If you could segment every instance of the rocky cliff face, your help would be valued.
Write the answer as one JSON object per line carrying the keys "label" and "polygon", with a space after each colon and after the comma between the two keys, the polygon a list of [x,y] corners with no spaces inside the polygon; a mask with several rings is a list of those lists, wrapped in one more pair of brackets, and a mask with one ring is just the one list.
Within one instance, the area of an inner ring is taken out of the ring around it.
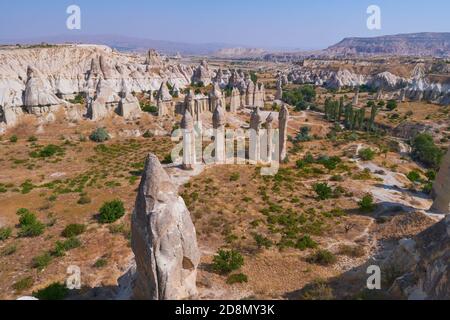
{"label": "rocky cliff face", "polygon": [[[36,114],[48,112],[49,107],[59,105],[69,106],[68,101],[75,98],[76,94],[81,94],[89,100],[100,102],[105,98],[107,103],[120,103],[119,95],[125,82],[128,92],[145,92],[158,90],[162,82],[166,81],[176,87],[183,88],[191,82],[193,71],[191,67],[175,64],[170,64],[152,50],[145,56],[115,53],[109,47],[93,45],[61,45],[42,48],[12,48],[0,50],[0,121],[9,125],[14,125],[20,115],[20,108],[26,107],[26,111]],[[135,101],[128,95],[123,102],[126,110],[131,100]]]}
{"label": "rocky cliff face", "polygon": [[147,158],[143,176],[141,182],[132,219],[132,247],[136,261],[136,274],[134,284],[134,298],[148,300],[181,300],[197,295],[196,284],[197,269],[200,259],[200,254],[197,244],[195,227],[192,222],[190,214],[182,198],[178,196],[177,191],[155,155],[149,154]]}
{"label": "rocky cliff face", "polygon": [[382,269],[387,273],[393,274],[400,274],[390,289],[390,293],[397,298],[420,300],[427,300],[448,299],[450,291],[450,215],[445,219],[418,235],[412,239],[406,239],[402,240],[397,248],[385,262]]}
{"label": "rocky cliff face", "polygon": [[425,56],[448,57],[450,52],[450,33],[419,33],[413,34],[394,35],[370,38],[347,38],[324,51],[329,55],[336,55],[349,56],[353,55],[364,56],[387,55],[404,56]]}
{"label": "rocky cliff face", "polygon": [[288,80],[293,83],[302,84],[313,84],[317,86],[324,86],[330,89],[338,89],[346,87],[352,87],[367,86],[377,90],[381,89],[386,93],[388,98],[400,100],[409,99],[413,101],[419,101],[423,100],[443,105],[450,105],[450,84],[433,82],[425,73],[424,66],[419,63],[411,73],[409,77],[402,77],[387,71],[376,73],[361,73],[342,67],[336,69],[330,65],[323,65],[314,62],[292,69],[287,75]]}

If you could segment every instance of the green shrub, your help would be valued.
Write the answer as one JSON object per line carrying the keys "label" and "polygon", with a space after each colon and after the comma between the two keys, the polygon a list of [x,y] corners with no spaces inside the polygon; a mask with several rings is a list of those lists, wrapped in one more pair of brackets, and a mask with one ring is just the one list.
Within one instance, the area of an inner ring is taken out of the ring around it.
{"label": "green shrub", "polygon": [[18,137],[16,135],[12,135],[9,140],[11,143],[16,143],[18,141]]}
{"label": "green shrub", "polygon": [[147,139],[149,138],[153,138],[154,136],[153,132],[152,134],[148,129],[143,135],[143,137]]}
{"label": "green shrub", "polygon": [[35,158],[49,158],[55,155],[59,155],[60,156],[64,154],[64,149],[58,146],[54,145],[51,144],[46,146],[40,150],[38,151],[34,151],[30,153],[30,157]]}
{"label": "green shrub", "polygon": [[0,228],[0,241],[4,241],[8,239],[12,234],[12,229],[8,227],[4,227]]}
{"label": "green shrub", "polygon": [[152,105],[146,104],[141,104],[141,110],[144,112],[155,114],[159,112],[158,107]]}
{"label": "green shrub", "polygon": [[358,154],[360,158],[364,161],[369,161],[374,159],[376,154],[372,149],[368,148],[360,150]]}
{"label": "green shrub", "polygon": [[94,267],[100,269],[106,267],[108,263],[107,259],[103,258],[98,259],[94,264]]}
{"label": "green shrub", "polygon": [[397,101],[393,100],[389,100],[387,103],[386,108],[391,111],[395,110],[397,107]]}
{"label": "green shrub", "polygon": [[35,214],[26,209],[19,209],[17,213],[20,216],[19,221],[19,225],[20,229],[19,234],[18,232],[19,237],[36,237],[40,235],[44,232],[45,228],[44,224],[37,220],[37,218]]}
{"label": "green shrub", "polygon": [[226,282],[227,284],[231,285],[239,283],[247,283],[248,281],[248,279],[247,275],[240,273],[238,274],[234,274],[229,276]]}
{"label": "green shrub", "polygon": [[240,178],[240,173],[236,172],[237,173],[233,173],[230,177],[230,181],[234,182],[239,180]]}
{"label": "green shrub", "polygon": [[423,134],[419,134],[413,139],[411,144],[412,146],[412,155],[414,159],[422,163],[426,166],[431,168],[438,169],[440,165],[443,156],[443,152],[441,150],[434,142],[433,137],[429,134],[425,133]]}
{"label": "green shrub", "polygon": [[242,267],[244,263],[244,259],[242,255],[238,252],[234,250],[227,251],[225,250],[219,250],[217,255],[213,259],[213,269],[217,272],[226,274],[231,272],[237,270]]}
{"label": "green shrub", "polygon": [[9,256],[13,254],[17,251],[17,246],[14,244],[12,244],[6,247],[1,251],[0,256]]}
{"label": "green shrub", "polygon": [[99,214],[99,219],[100,223],[106,224],[108,223],[112,223],[116,221],[125,215],[125,210],[123,202],[119,200],[114,200],[110,202],[106,202],[100,209]]}
{"label": "green shrub", "polygon": [[26,277],[14,283],[12,287],[15,291],[19,293],[32,287],[34,283],[34,281],[32,277]]}
{"label": "green shrub", "polygon": [[307,258],[307,262],[321,265],[326,266],[328,266],[334,264],[337,260],[336,256],[334,254],[327,250],[323,249],[319,249]]}
{"label": "green shrub", "polygon": [[61,235],[66,238],[69,238],[77,236],[83,234],[86,230],[86,226],[82,224],[70,224],[63,230]]}
{"label": "green shrub", "polygon": [[300,250],[303,251],[307,249],[313,249],[317,248],[318,244],[308,235],[306,235],[298,239],[295,247]]}
{"label": "green shrub", "polygon": [[81,246],[81,242],[76,237],[72,237],[64,241],[57,241],[54,249],[51,253],[53,256],[60,257],[64,256],[67,251],[77,248]]}
{"label": "green shrub", "polygon": [[421,180],[421,176],[419,172],[415,170],[412,171],[407,174],[407,178],[412,182],[414,183],[415,182],[419,182]]}
{"label": "green shrub", "polygon": [[98,128],[94,131],[93,131],[89,138],[93,141],[99,143],[105,142],[106,141],[110,139],[110,138],[109,134],[105,128]]}
{"label": "green shrub", "polygon": [[370,212],[374,210],[375,208],[374,200],[372,195],[370,194],[366,194],[358,204],[360,209],[365,212]]}
{"label": "green shrub", "polygon": [[253,237],[256,242],[257,246],[260,248],[266,248],[268,249],[272,247],[273,246],[273,242],[269,239],[261,235],[257,234],[253,234]]}
{"label": "green shrub", "polygon": [[32,260],[32,267],[36,269],[41,270],[45,269],[50,263],[52,259],[51,253],[47,252],[39,256],[34,257]]}
{"label": "green shrub", "polygon": [[57,283],[53,283],[47,287],[36,292],[33,292],[33,296],[40,300],[61,300],[65,299],[68,295],[69,293],[69,289],[63,284]]}
{"label": "green shrub", "polygon": [[77,200],[77,204],[81,205],[90,204],[92,201],[90,197],[86,195],[81,195],[78,201]]}
{"label": "green shrub", "polygon": [[332,188],[330,187],[325,183],[318,183],[313,186],[314,191],[315,191],[318,196],[319,199],[322,200],[330,199],[332,197],[333,193]]}

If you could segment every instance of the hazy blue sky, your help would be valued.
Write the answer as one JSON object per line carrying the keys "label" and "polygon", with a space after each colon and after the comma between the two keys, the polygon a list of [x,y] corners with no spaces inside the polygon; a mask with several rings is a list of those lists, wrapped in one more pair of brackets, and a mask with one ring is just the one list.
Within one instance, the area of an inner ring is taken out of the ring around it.
{"label": "hazy blue sky", "polygon": [[[68,5],[77,4],[82,8],[82,33],[91,35],[100,34],[112,34],[133,36],[151,39],[201,43],[214,42],[270,47],[321,48],[335,43],[348,36],[373,36],[385,34],[431,31],[450,31],[450,0],[429,0],[425,1],[409,0],[317,0],[310,1],[294,0],[229,0],[225,1],[209,0],[95,0],[16,0],[12,1],[0,0],[0,39],[27,38],[36,36],[57,35],[67,33],[65,22],[67,18],[66,9]],[[382,31],[369,31],[366,26],[367,15],[366,10],[370,4],[380,5],[382,12]]]}

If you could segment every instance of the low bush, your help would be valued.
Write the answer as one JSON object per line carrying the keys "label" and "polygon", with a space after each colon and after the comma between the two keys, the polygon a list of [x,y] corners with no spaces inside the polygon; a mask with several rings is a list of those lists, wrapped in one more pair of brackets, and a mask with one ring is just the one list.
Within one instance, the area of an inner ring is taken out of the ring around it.
{"label": "low bush", "polygon": [[320,249],[315,252],[307,258],[307,262],[324,266],[328,266],[334,264],[337,260],[336,256],[332,253],[329,251],[324,249]]}
{"label": "low bush", "polygon": [[42,270],[46,268],[50,263],[52,259],[51,253],[47,252],[43,254],[35,257],[32,260],[32,267],[41,271]]}
{"label": "low bush", "polygon": [[83,234],[86,230],[86,226],[82,224],[70,224],[63,230],[61,235],[66,238],[70,238]]}
{"label": "low bush", "polygon": [[32,277],[25,277],[14,283],[12,287],[15,291],[19,293],[32,287],[34,283],[34,281]]}
{"label": "low bush", "polygon": [[99,143],[105,142],[106,141],[110,139],[109,133],[108,133],[106,129],[102,128],[98,128],[94,131],[93,131],[89,138],[93,141]]}
{"label": "low bush", "polygon": [[227,282],[227,284],[231,285],[239,283],[246,283],[248,282],[248,278],[247,275],[240,273],[238,274],[234,274],[229,276],[226,282]]}
{"label": "low bush", "polygon": [[61,300],[65,299],[68,295],[69,294],[69,290],[64,284],[58,283],[53,283],[47,287],[36,292],[33,292],[33,296],[40,300]]}
{"label": "low bush", "polygon": [[317,195],[320,200],[326,200],[331,198],[333,194],[333,191],[331,187],[330,187],[325,183],[318,183],[313,186],[313,188]]}
{"label": "low bush", "polygon": [[309,249],[313,249],[317,248],[318,244],[308,235],[306,235],[298,239],[295,247],[300,250],[303,251]]}
{"label": "low bush", "polygon": [[360,209],[365,212],[370,212],[374,210],[375,208],[374,200],[372,195],[370,194],[366,194],[358,204]]}
{"label": "low bush", "polygon": [[360,158],[364,161],[369,161],[374,159],[376,154],[372,149],[368,148],[360,150],[358,154]]}
{"label": "low bush", "polygon": [[239,269],[244,265],[244,259],[242,255],[238,252],[234,250],[227,251],[225,250],[219,250],[217,254],[213,259],[213,269],[217,272],[221,273],[226,274]]}
{"label": "low bush", "polygon": [[17,213],[20,216],[19,221],[19,225],[20,229],[19,234],[18,232],[19,237],[36,237],[44,233],[45,228],[44,224],[37,220],[37,218],[35,214],[26,209],[19,209]]}
{"label": "low bush", "polygon": [[0,241],[4,241],[8,239],[12,234],[12,229],[8,227],[4,227],[0,228]]}
{"label": "low bush", "polygon": [[116,221],[125,215],[125,210],[123,202],[119,200],[114,200],[110,202],[106,202],[100,209],[99,214],[99,222],[105,224],[112,223]]}

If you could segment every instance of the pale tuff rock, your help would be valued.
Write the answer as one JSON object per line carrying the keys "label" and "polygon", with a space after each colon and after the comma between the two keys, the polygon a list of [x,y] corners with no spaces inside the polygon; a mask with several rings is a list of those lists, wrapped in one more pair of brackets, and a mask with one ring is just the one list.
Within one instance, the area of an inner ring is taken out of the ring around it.
{"label": "pale tuff rock", "polygon": [[383,89],[380,87],[377,92],[375,99],[375,100],[379,101],[383,99]]}
{"label": "pale tuff rock", "polygon": [[164,81],[161,85],[157,95],[157,99],[159,99],[164,102],[171,101],[172,101],[172,97],[169,90],[166,82]]}
{"label": "pale tuff rock", "polygon": [[163,59],[162,58],[156,50],[152,49],[150,49],[147,54],[146,60],[145,63],[146,64],[152,67],[160,67],[164,65]]}
{"label": "pale tuff rock", "polygon": [[217,164],[221,164],[225,163],[226,158],[225,147],[225,122],[226,124],[225,112],[223,109],[221,102],[220,101],[213,114],[212,123],[213,121],[214,134],[215,140],[214,138],[215,152],[215,160]]}
{"label": "pale tuff rock", "polygon": [[190,112],[186,109],[180,124],[182,130],[183,136],[183,170],[193,170],[196,163],[196,146],[195,137],[194,120]]}
{"label": "pale tuff rock", "polygon": [[[20,107],[26,105],[38,105],[57,104],[56,95],[64,99],[73,99],[74,94],[87,93],[86,97],[95,95],[98,79],[107,79],[116,94],[120,92],[123,79],[127,83],[130,92],[145,92],[158,90],[163,79],[168,79],[171,84],[183,88],[190,84],[193,73],[191,66],[165,64],[164,66],[154,69],[148,69],[149,66],[144,64],[142,57],[137,55],[127,55],[114,52],[109,47],[92,45],[62,45],[48,48],[0,50],[0,102],[0,106]],[[39,71],[39,76],[28,85],[32,87],[30,100],[24,101],[27,96],[23,94],[27,87],[27,65]],[[40,95],[36,97],[34,88],[38,88]],[[44,85],[42,88],[41,79]]]}
{"label": "pale tuff rock", "polygon": [[30,110],[34,111],[34,107],[47,107],[57,105],[61,105],[65,103],[52,93],[50,87],[36,69],[28,65],[27,74],[27,81],[25,90],[24,95],[24,105]]}
{"label": "pale tuff rock", "polygon": [[252,80],[249,79],[247,83],[247,86],[245,98],[245,105],[248,106],[254,106],[254,101],[255,85]]}
{"label": "pale tuff rock", "polygon": [[442,162],[441,167],[436,179],[435,183],[433,187],[433,195],[435,199],[431,211],[436,213],[450,215],[450,147],[447,153]]}
{"label": "pale tuff rock", "polygon": [[184,99],[185,109],[187,109],[193,116],[195,113],[195,109],[194,94],[193,90],[189,90]]}
{"label": "pale tuff rock", "polygon": [[437,300],[448,299],[450,291],[450,215],[446,218],[418,235],[412,239],[405,239],[401,241],[399,245],[383,264],[381,269],[388,273],[391,269],[401,275],[395,281],[389,291],[394,297],[399,299],[422,300]]}
{"label": "pale tuff rock", "polygon": [[263,151],[263,160],[266,160],[267,163],[271,163],[273,159],[273,153],[274,149],[273,142],[273,124],[274,118],[272,113],[270,113],[268,117],[266,119],[266,132],[267,138],[266,136],[267,144],[267,151],[266,149],[264,153]]}
{"label": "pale tuff rock", "polygon": [[254,106],[261,107],[259,108],[264,108],[265,102],[265,89],[264,84],[257,83],[254,88],[253,101]]}
{"label": "pale tuff rock", "polygon": [[6,126],[10,127],[15,126],[18,122],[20,117],[23,113],[21,108],[15,108],[8,106],[0,106],[0,124],[4,123]]}
{"label": "pale tuff rock", "polygon": [[283,105],[280,111],[279,118],[279,132],[280,130],[279,136],[280,158],[279,156],[280,161],[285,161],[287,157],[287,147],[288,133],[289,111],[286,105]]}
{"label": "pale tuff rock", "polygon": [[88,107],[88,116],[91,120],[96,121],[101,120],[105,118],[113,111],[118,107],[121,99],[115,92],[108,80],[100,79],[98,83],[95,96],[93,99],[89,98]]}
{"label": "pale tuff rock", "polygon": [[187,299],[197,294],[196,284],[197,268],[200,261],[200,254],[197,243],[195,227],[192,222],[190,214],[182,198],[177,194],[177,190],[155,155],[149,154],[147,158],[136,201],[135,209],[132,216],[132,248],[135,255],[136,265],[136,272],[133,287],[134,298],[144,300],[178,300]]}
{"label": "pale tuff rock", "polygon": [[238,108],[239,110],[241,106],[241,97],[240,92],[235,86],[232,90],[230,101],[230,112],[233,113],[237,112]]}
{"label": "pale tuff rock", "polygon": [[277,88],[275,98],[276,100],[280,100],[280,102],[283,98],[283,91],[282,87],[283,85],[282,81],[282,77],[280,76],[277,82]]}
{"label": "pale tuff rock", "polygon": [[225,98],[222,93],[222,91],[218,83],[215,83],[213,88],[209,95],[210,102],[209,109],[213,113],[219,104],[225,105]]}
{"label": "pale tuff rock", "polygon": [[168,88],[167,83],[164,81],[161,85],[156,97],[157,101],[158,112],[158,116],[163,116],[168,115],[173,113],[172,106],[172,100],[173,100]]}
{"label": "pale tuff rock", "polygon": [[194,71],[192,78],[192,82],[195,84],[202,84],[206,86],[210,85],[212,82],[211,80],[212,76],[212,72],[211,72],[207,63],[206,60],[203,60],[199,67]]}
{"label": "pale tuff rock", "polygon": [[358,89],[357,89],[354,97],[352,103],[353,106],[358,106],[359,102],[359,98],[360,92],[359,86]]}
{"label": "pale tuff rock", "polygon": [[121,98],[119,104],[118,110],[118,114],[126,120],[135,120],[140,118],[141,114],[141,110],[140,105],[138,99],[129,92],[125,80],[123,83],[121,93]]}
{"label": "pale tuff rock", "polygon": [[250,122],[250,136],[249,157],[250,163],[257,164],[261,159],[261,138],[260,133],[262,122],[262,118],[259,107],[255,107],[253,112],[251,113]]}

